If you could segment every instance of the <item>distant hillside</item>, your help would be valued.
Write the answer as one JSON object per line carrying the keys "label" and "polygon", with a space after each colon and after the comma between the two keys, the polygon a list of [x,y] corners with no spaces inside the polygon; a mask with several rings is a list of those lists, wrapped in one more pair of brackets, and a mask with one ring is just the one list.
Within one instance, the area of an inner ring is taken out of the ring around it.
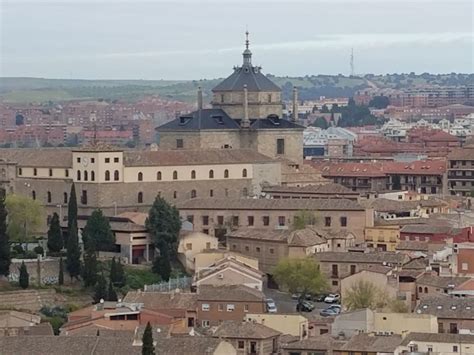
{"label": "distant hillside", "polygon": [[[64,79],[20,78],[0,78],[0,101],[16,103],[58,101],[90,99],[118,99],[134,101],[148,95],[156,95],[182,101],[195,101],[197,86],[202,87],[206,96],[210,98],[210,91],[221,79],[190,81],[156,80],[86,80]],[[420,75],[410,74],[368,75],[357,77],[348,77],[340,75],[314,75],[302,77],[278,77],[270,75],[268,76],[283,88],[283,99],[290,99],[293,85],[299,87],[299,98],[305,100],[319,98],[319,96],[334,97],[350,97],[359,89],[371,87],[400,89],[414,86],[429,85],[437,85],[444,86],[473,84],[474,80],[474,74],[443,74],[437,75],[425,73]]]}

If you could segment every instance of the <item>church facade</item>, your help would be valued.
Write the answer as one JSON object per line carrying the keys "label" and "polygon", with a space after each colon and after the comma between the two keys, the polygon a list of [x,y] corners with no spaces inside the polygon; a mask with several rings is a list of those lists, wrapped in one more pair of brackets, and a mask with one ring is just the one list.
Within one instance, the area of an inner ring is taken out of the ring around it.
{"label": "church facade", "polygon": [[[303,160],[303,133],[304,127],[297,124],[295,115],[289,120],[282,118],[282,105],[281,89],[261,72],[261,68],[252,64],[252,54],[249,48],[248,33],[247,34],[246,47],[243,53],[243,62],[241,66],[234,67],[234,72],[220,83],[212,90],[213,94],[211,104],[212,108],[203,108],[202,91],[198,90],[198,109],[190,114],[181,116],[157,128],[160,138],[160,149],[251,149],[272,158],[285,159],[297,164],[301,164]],[[297,103],[296,88],[293,97],[294,113]]]}

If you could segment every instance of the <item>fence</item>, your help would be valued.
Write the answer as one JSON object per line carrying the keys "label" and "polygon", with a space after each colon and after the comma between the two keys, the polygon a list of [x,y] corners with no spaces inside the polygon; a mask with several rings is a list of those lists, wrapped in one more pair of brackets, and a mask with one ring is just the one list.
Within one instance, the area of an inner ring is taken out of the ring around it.
{"label": "fence", "polygon": [[186,277],[174,278],[176,279],[171,279],[167,282],[162,282],[157,284],[147,285],[144,286],[144,291],[147,292],[161,292],[172,291],[178,289],[188,289],[190,288],[192,283],[192,277],[188,277],[184,276]]}

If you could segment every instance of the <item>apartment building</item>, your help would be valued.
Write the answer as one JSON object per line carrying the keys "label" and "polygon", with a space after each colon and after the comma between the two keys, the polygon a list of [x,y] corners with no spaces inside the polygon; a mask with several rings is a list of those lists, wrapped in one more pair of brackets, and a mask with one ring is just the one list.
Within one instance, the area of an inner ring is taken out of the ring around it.
{"label": "apartment building", "polygon": [[463,148],[455,150],[448,155],[448,188],[451,195],[462,196],[472,196],[472,192],[474,189],[474,146],[467,146]]}

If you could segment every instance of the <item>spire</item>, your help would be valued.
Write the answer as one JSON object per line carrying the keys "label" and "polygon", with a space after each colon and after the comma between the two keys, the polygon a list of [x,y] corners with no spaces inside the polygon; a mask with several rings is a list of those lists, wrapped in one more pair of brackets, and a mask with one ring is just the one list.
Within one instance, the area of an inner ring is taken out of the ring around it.
{"label": "spire", "polygon": [[252,54],[249,48],[249,34],[248,30],[245,32],[246,36],[245,46],[246,48],[243,53],[243,65],[250,65],[251,67],[251,58]]}

